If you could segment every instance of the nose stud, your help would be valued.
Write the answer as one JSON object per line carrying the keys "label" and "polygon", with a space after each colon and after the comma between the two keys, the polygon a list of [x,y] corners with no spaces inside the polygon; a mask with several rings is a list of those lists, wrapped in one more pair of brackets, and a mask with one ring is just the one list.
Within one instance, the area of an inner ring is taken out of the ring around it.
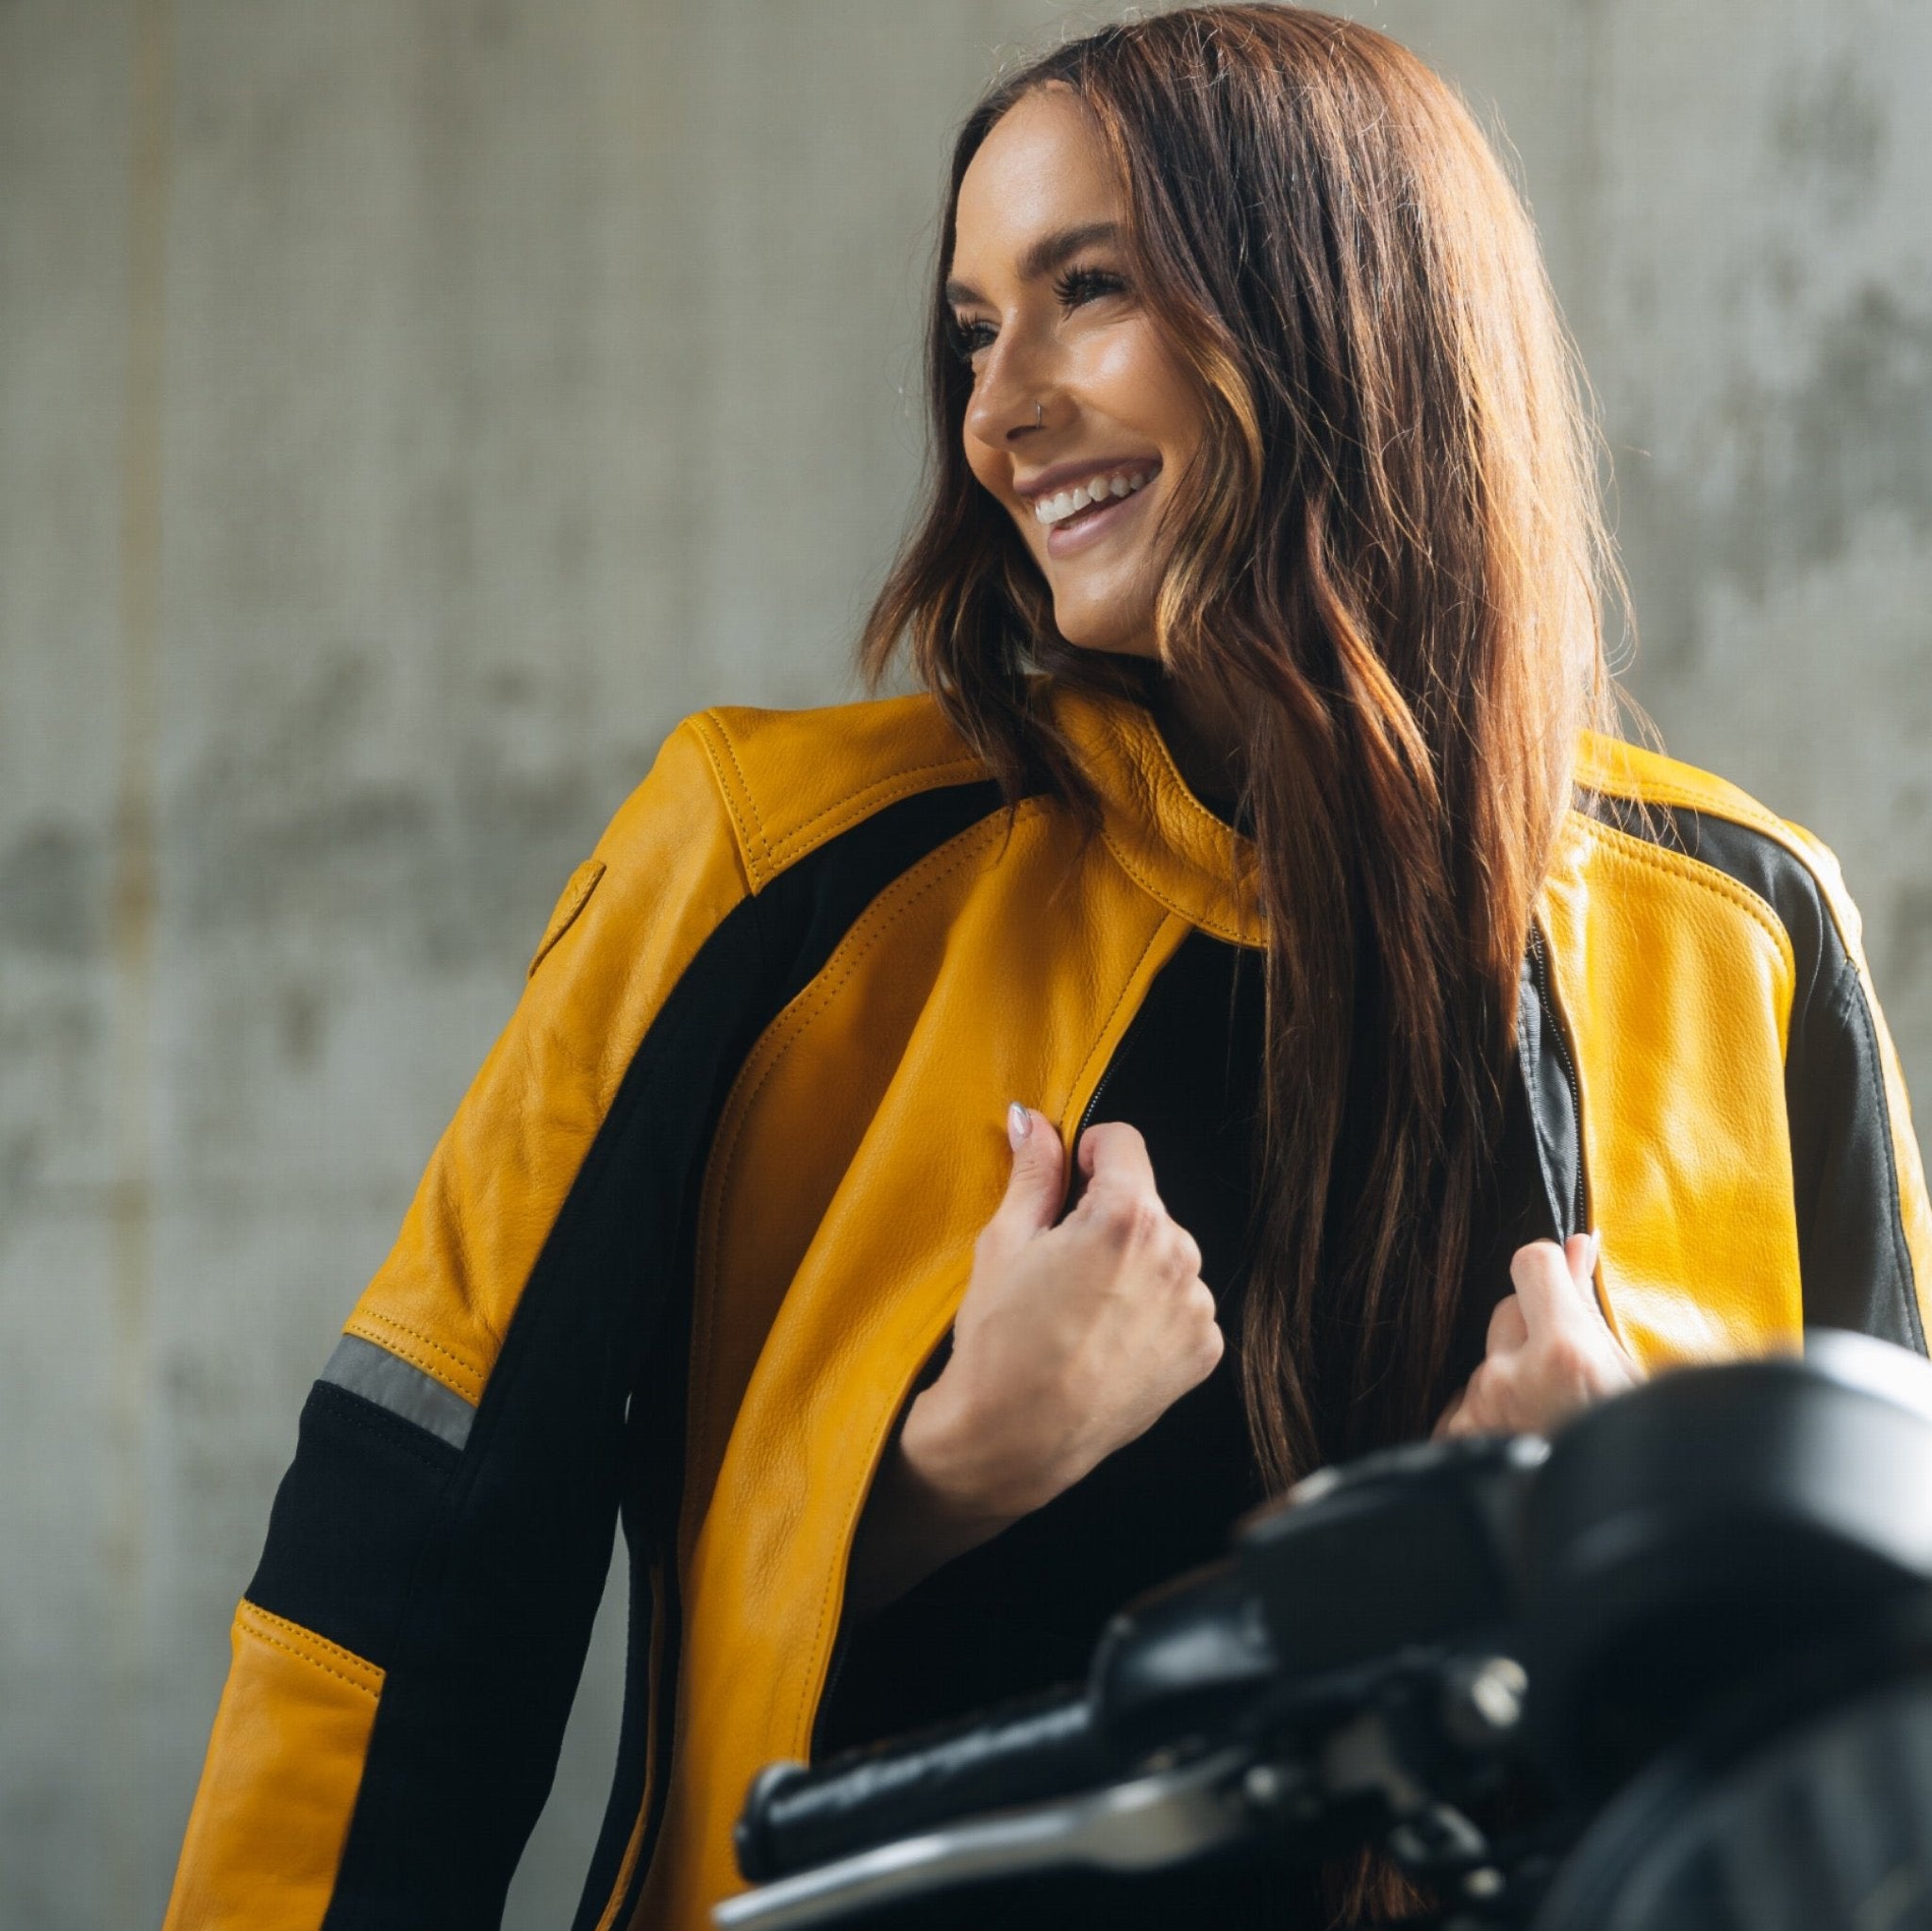
{"label": "nose stud", "polygon": [[1035,407],[1036,413],[1035,418],[1035,428],[1043,426],[1043,405],[1037,400]]}

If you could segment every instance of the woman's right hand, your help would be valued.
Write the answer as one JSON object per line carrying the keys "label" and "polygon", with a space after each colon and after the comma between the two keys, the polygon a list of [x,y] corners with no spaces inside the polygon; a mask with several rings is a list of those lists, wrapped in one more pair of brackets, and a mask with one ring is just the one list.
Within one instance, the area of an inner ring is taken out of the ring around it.
{"label": "woman's right hand", "polygon": [[1008,1118],[1015,1160],[1005,1198],[976,1240],[972,1275],[956,1317],[952,1356],[941,1376],[913,1404],[901,1440],[922,1481],[958,1514],[997,1521],[1013,1520],[1049,1502],[1144,1429],[1216,1367],[1224,1347],[1211,1291],[1200,1278],[1200,1248],[1162,1206],[1141,1135],[1124,1122],[1097,1124],[1081,1135],[1075,1157],[1086,1184],[1075,1208],[1056,1224],[1065,1194],[1065,1159],[1058,1134],[1045,1115],[1014,1105]]}
{"label": "woman's right hand", "polygon": [[1065,1195],[1065,1157],[1047,1116],[1014,1105],[1008,1128],[1015,1157],[1005,1198],[975,1241],[973,1271],[955,1322],[952,1355],[941,1375],[916,1399],[874,1483],[847,1576],[847,1605],[861,1615],[879,1608],[939,1567],[1058,1495],[1146,1427],[1215,1368],[1224,1346],[1195,1240],[1166,1213],[1140,1132],[1123,1122],[1093,1125],[1081,1136],[1075,1157],[1087,1186],[1074,1209],[1056,1224]]}

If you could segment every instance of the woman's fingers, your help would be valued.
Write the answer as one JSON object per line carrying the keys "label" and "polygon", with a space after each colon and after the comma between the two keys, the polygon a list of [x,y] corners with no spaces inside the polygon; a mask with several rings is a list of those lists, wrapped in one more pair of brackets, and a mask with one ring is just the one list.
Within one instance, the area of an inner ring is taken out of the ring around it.
{"label": "woman's fingers", "polygon": [[1594,1302],[1593,1277],[1602,1244],[1601,1231],[1593,1229],[1588,1233],[1572,1235],[1563,1243],[1564,1258],[1573,1279],[1591,1300]]}
{"label": "woman's fingers", "polygon": [[1082,1197],[1083,1204],[1097,1190],[1123,1190],[1157,1198],[1155,1178],[1143,1138],[1137,1128],[1124,1122],[1106,1122],[1088,1127],[1078,1140],[1075,1156],[1079,1171],[1090,1183]]}
{"label": "woman's fingers", "polygon": [[1466,1385],[1456,1391],[1437,1421],[1432,1431],[1432,1440],[1445,1440],[1457,1432],[1457,1422],[1464,1407],[1467,1390]]}
{"label": "woman's fingers", "polygon": [[1528,1334],[1527,1325],[1519,1296],[1511,1294],[1499,1301],[1492,1312],[1486,1340],[1486,1353],[1491,1355],[1518,1349],[1525,1343]]}
{"label": "woman's fingers", "polygon": [[1585,1309],[1595,1312],[1593,1292],[1590,1286],[1590,1273],[1580,1265],[1587,1257],[1593,1268],[1597,1236],[1576,1236],[1560,1247],[1551,1240],[1534,1240],[1516,1250],[1510,1264],[1510,1276],[1529,1337],[1533,1340],[1573,1324]]}

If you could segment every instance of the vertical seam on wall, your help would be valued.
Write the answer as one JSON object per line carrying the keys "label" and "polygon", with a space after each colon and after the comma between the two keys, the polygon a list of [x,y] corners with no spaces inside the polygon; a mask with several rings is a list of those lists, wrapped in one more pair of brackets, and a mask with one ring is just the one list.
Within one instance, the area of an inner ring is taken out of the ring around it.
{"label": "vertical seam on wall", "polygon": [[115,1717],[109,1756],[109,1919],[136,1923],[149,1874],[142,1853],[146,1799],[142,1734],[144,1507],[152,1277],[151,1051],[156,884],[155,787],[156,665],[160,604],[164,315],[174,90],[173,0],[133,0],[130,18],[128,229],[125,356],[120,479],[117,695],[119,706],[111,914],[113,992],[111,1259],[113,1487],[108,1552],[112,1601],[109,1671]]}

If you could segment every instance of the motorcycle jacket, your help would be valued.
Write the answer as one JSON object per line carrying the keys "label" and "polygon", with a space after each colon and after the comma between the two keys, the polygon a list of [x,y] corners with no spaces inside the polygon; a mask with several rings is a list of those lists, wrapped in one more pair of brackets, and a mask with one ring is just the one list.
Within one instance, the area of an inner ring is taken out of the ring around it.
{"label": "motorcycle jacket", "polygon": [[[576,1931],[696,1931],[738,1882],[730,1831],[753,1774],[771,1759],[808,1757],[840,1631],[845,1561],[875,1468],[908,1395],[942,1343],[1008,1169],[1007,1103],[1025,1099],[1075,1136],[1132,1037],[1143,1044],[1262,943],[1239,835],[1187,790],[1149,713],[1131,701],[1058,689],[1057,716],[1102,801],[1097,837],[1043,797],[1008,802],[929,696],[793,712],[719,708],[685,720],[561,895],[515,1011],[439,1143],[397,1239],[309,1394],[259,1564],[234,1618],[231,1664],[182,1851],[166,1931],[468,1931],[497,1923],[515,1863],[546,1795],[621,1518],[629,1552],[633,1601],[622,1751]],[[1932,1220],[1905,1093],[1835,860],[1817,841],[1721,780],[1625,743],[1587,736],[1523,963],[1516,1043],[1537,1190],[1553,1231],[1602,1230],[1595,1291],[1613,1332],[1646,1368],[1797,1347],[1807,1323],[1864,1329],[1923,1353],[1932,1299]]]}

